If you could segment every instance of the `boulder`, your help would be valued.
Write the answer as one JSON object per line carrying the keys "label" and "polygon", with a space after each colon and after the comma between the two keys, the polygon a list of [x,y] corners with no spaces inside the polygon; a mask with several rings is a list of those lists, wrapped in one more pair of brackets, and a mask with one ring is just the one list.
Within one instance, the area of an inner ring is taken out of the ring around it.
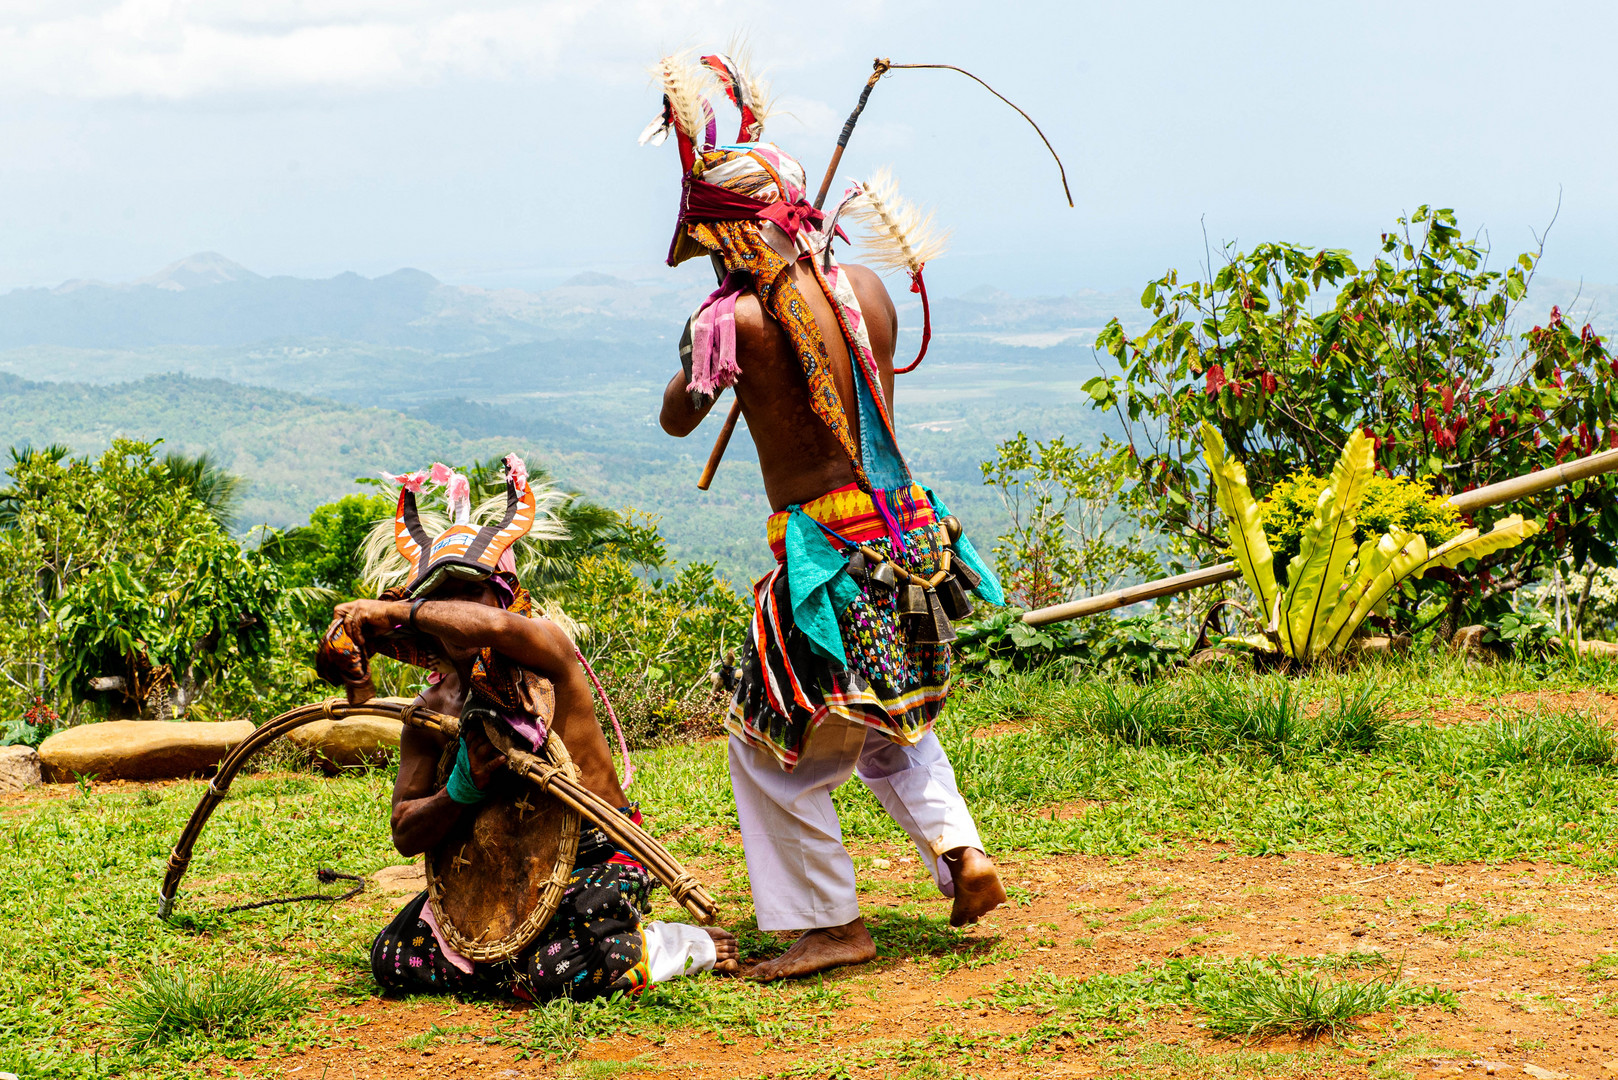
{"label": "boulder", "polygon": [[1411,644],[1411,636],[1402,634],[1393,636],[1375,635],[1352,639],[1351,645],[1356,652],[1366,655],[1383,655],[1404,654],[1409,652]]}
{"label": "boulder", "polygon": [[371,881],[378,890],[387,895],[416,894],[427,887],[424,864],[418,861],[410,864],[385,867],[371,875]]}
{"label": "boulder", "polygon": [[93,775],[100,779],[152,780],[178,778],[208,772],[255,730],[251,721],[230,722],[110,721],[72,727],[48,737],[38,750],[46,777],[57,782],[71,782],[81,775]]}
{"label": "boulder", "polygon": [[399,746],[403,724],[398,720],[390,717],[356,716],[338,720],[321,720],[297,728],[288,734],[288,740],[310,752],[317,764],[330,776],[344,768],[361,767],[385,763],[391,751]]}
{"label": "boulder", "polygon": [[1578,652],[1582,655],[1605,659],[1612,658],[1618,658],[1618,642],[1612,642],[1596,640],[1580,640],[1577,646]]}
{"label": "boulder", "polygon": [[39,755],[34,748],[24,745],[0,746],[0,794],[17,793],[41,782],[42,774]]}
{"label": "boulder", "polygon": [[1451,640],[1451,648],[1457,654],[1490,664],[1499,658],[1497,649],[1483,640],[1487,627],[1480,625],[1472,625],[1457,629]]}

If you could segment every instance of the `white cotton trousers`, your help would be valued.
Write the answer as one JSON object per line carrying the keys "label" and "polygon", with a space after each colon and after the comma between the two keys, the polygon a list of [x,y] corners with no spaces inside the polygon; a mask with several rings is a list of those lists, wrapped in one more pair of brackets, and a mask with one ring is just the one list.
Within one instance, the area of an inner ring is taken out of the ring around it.
{"label": "white cotton trousers", "polygon": [[955,894],[948,866],[937,856],[960,847],[983,848],[977,829],[958,789],[954,772],[941,744],[931,730],[914,747],[895,743],[876,730],[830,714],[810,735],[793,772],[785,772],[773,755],[732,735],[729,742],[729,764],[758,926],[766,931],[835,927],[853,921],[859,914],[853,863],[845,849],[830,793],[856,773],[913,841],[944,896]]}

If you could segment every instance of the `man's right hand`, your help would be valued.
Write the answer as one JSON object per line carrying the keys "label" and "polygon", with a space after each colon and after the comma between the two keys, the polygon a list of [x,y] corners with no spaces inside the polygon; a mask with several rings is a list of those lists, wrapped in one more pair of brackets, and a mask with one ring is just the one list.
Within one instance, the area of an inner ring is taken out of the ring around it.
{"label": "man's right hand", "polygon": [[485,792],[497,774],[505,767],[506,757],[490,742],[480,723],[467,724],[464,736],[467,747],[470,777],[474,785]]}

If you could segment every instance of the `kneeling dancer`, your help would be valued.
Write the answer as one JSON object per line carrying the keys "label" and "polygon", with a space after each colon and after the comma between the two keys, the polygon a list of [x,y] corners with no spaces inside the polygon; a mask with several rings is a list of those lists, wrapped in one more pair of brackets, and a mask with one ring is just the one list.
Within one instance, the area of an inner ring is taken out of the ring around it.
{"label": "kneeling dancer", "polygon": [[[639,823],[640,811],[629,804],[595,713],[591,691],[572,641],[553,621],[534,615],[530,599],[516,578],[512,544],[531,529],[537,506],[521,462],[516,456],[506,458],[507,497],[501,516],[480,528],[471,522],[469,483],[443,467],[395,479],[402,485],[396,521],[386,526],[403,561],[389,557],[385,540],[366,572],[368,580],[387,581],[389,558],[409,579],[376,599],[341,604],[321,649],[321,674],[370,697],[366,658],[377,651],[431,669],[430,685],[416,700],[426,709],[462,717],[458,740],[408,725],[402,732],[398,775],[392,798],[391,831],[396,850],[409,857],[435,851],[454,835],[456,844],[480,846],[477,856],[497,868],[487,902],[503,915],[526,900],[517,886],[531,854],[516,835],[490,835],[491,823],[520,821],[531,789],[507,770],[484,725],[526,750],[545,744],[548,726],[577,767],[580,783]],[[736,940],[726,931],[643,919],[654,879],[633,855],[617,848],[599,828],[581,821],[572,871],[554,914],[517,954],[499,962],[473,962],[450,944],[426,891],[412,899],[376,938],[371,951],[372,975],[387,990],[406,992],[506,992],[530,1000],[637,993],[650,983],[709,970],[733,973],[738,967]],[[454,523],[431,540],[416,506],[415,494],[433,482],[444,484]],[[520,809],[515,816],[474,818],[484,800],[504,797]],[[510,882],[510,897],[497,895]]]}
{"label": "kneeling dancer", "polygon": [[709,254],[723,283],[692,319],[682,343],[683,370],[666,386],[660,424],[678,438],[696,429],[724,387],[733,386],[757,450],[772,513],[766,532],[779,566],[755,586],[755,610],[728,719],[730,768],[758,925],[762,930],[805,930],[788,952],[749,971],[757,979],[797,976],[874,958],[875,947],[860,916],[852,861],[845,850],[830,793],[856,773],[913,841],[944,896],[953,897],[951,925],[971,924],[1006,898],[932,725],[947,698],[952,618],[970,611],[964,591],[1003,603],[998,585],[934,494],[915,483],[897,447],[891,413],[897,314],[880,278],[862,266],[840,266],[829,251],[833,230],[806,200],[802,165],[762,137],[758,84],[726,56],[702,61],[743,114],[737,144],[716,146],[711,110],[698,92],[707,73],[673,58],[664,60],[664,113],[647,138],[676,137],[684,172],[681,212],[668,262]]}

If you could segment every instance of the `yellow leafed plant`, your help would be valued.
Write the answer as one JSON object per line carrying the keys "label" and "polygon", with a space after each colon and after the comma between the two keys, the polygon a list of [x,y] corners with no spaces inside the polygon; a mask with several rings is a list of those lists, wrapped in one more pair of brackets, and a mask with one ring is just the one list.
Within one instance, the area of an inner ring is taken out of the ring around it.
{"label": "yellow leafed plant", "polygon": [[1218,429],[1204,422],[1204,456],[1215,483],[1217,503],[1231,525],[1230,547],[1243,577],[1261,605],[1266,621],[1262,646],[1303,662],[1342,652],[1367,617],[1381,609],[1396,588],[1435,567],[1456,568],[1461,562],[1517,545],[1540,529],[1538,523],[1515,514],[1501,520],[1486,534],[1472,528],[1431,549],[1423,536],[1398,527],[1355,548],[1356,516],[1374,467],[1373,444],[1362,432],[1352,434],[1318,498],[1310,521],[1304,526],[1298,554],[1287,564],[1287,589],[1277,588],[1271,550],[1241,464],[1229,458]]}

